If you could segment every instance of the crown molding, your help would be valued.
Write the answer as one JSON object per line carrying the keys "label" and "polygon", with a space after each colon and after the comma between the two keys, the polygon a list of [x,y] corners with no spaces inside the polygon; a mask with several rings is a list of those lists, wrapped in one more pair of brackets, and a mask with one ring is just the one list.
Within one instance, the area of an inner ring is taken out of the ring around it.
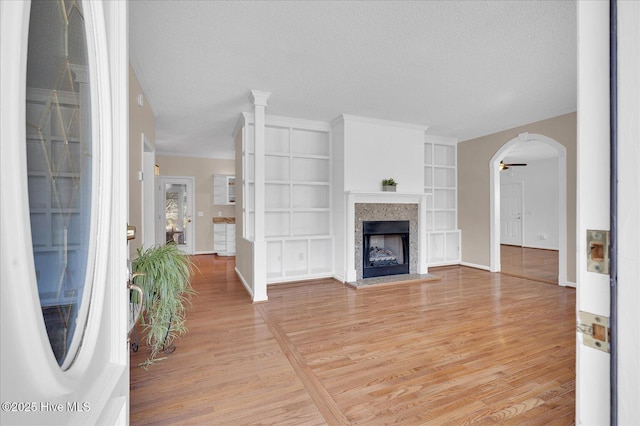
{"label": "crown molding", "polygon": [[405,128],[406,129],[413,129],[425,132],[429,129],[429,126],[422,125],[402,122],[378,119],[366,117],[343,114],[331,122],[333,123],[337,123],[342,119],[345,123],[349,121],[362,122],[372,124]]}

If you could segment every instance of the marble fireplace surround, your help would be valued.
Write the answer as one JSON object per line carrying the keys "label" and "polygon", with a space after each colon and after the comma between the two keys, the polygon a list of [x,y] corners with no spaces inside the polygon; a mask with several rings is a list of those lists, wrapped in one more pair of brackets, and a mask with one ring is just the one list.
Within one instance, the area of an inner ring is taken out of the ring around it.
{"label": "marble fireplace surround", "polygon": [[353,238],[347,238],[347,271],[346,282],[354,282],[362,279],[363,246],[362,221],[406,220],[410,221],[410,258],[409,262],[410,274],[427,274],[426,255],[426,198],[428,194],[385,192],[347,192],[347,223],[348,227],[346,235],[353,235]]}

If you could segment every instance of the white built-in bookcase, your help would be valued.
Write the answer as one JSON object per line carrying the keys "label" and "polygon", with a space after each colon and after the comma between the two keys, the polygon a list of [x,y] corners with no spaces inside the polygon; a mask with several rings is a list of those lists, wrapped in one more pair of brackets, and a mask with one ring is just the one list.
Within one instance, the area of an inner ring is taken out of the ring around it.
{"label": "white built-in bookcase", "polygon": [[[318,277],[331,276],[333,272],[332,255],[333,251],[331,201],[331,155],[330,128],[328,124],[294,119],[267,117],[265,128],[265,239],[267,243],[267,282],[271,283]],[[245,144],[243,152],[243,193],[244,237],[253,240],[254,182],[255,150],[253,144],[253,123],[245,126]]]}
{"label": "white built-in bookcase", "polygon": [[427,135],[425,145],[425,192],[431,194],[429,198],[426,213],[428,266],[434,266],[460,263],[460,242],[461,234],[457,226],[457,151],[456,142],[430,136]]}

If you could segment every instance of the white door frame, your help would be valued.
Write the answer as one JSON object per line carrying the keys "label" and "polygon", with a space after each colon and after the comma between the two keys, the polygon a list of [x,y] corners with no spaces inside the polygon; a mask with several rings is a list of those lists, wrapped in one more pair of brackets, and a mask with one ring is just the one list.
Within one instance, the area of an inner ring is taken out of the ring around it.
{"label": "white door frame", "polygon": [[156,194],[155,187],[155,149],[143,132],[141,138],[142,161],[143,167],[142,194],[142,242],[145,249],[161,243],[156,241],[155,198]]}
{"label": "white door frame", "polygon": [[490,174],[490,272],[500,272],[501,268],[500,251],[500,176],[499,163],[515,145],[524,140],[535,140],[545,143],[558,152],[558,170],[559,206],[558,210],[559,238],[559,264],[558,285],[567,286],[567,203],[566,148],[556,141],[543,135],[523,133],[504,144],[496,153],[489,162]]}
{"label": "white door frame", "polygon": [[158,230],[158,236],[162,235],[162,240],[158,244],[165,244],[165,224],[166,222],[164,202],[165,198],[165,184],[169,183],[182,184],[186,185],[188,205],[187,206],[189,216],[186,233],[187,237],[186,244],[177,246],[184,252],[188,254],[194,254],[195,250],[195,217],[194,212],[195,208],[194,191],[195,178],[186,176],[160,176],[156,181],[158,184],[156,198],[157,219],[156,228]]}
{"label": "white door frame", "polygon": [[[128,207],[127,141],[128,137],[128,99],[127,4],[123,2],[83,2],[85,23],[89,37],[88,50],[91,63],[92,135],[101,164],[94,171],[94,179],[99,180],[99,190],[95,195],[100,204],[95,227],[97,245],[92,276],[91,304],[82,345],[72,365],[64,372],[54,358],[44,324],[39,300],[32,247],[27,183],[25,115],[26,71],[30,2],[2,2],[0,6],[0,93],[0,165],[0,179],[2,186],[0,209],[0,229],[9,230],[11,237],[0,238],[1,316],[1,398],[3,402],[29,402],[32,410],[0,411],[1,423],[46,424],[124,424],[128,423],[129,389],[128,383],[129,359],[127,340],[128,314],[126,218]],[[44,407],[63,407],[55,412],[45,411]]]}

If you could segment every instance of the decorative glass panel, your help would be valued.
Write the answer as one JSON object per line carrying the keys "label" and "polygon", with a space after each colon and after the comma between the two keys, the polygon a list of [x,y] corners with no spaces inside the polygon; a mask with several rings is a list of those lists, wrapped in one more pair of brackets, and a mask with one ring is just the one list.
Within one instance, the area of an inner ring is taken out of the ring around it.
{"label": "decorative glass panel", "polygon": [[92,201],[92,165],[94,149],[91,138],[91,114],[88,58],[84,18],[81,3],[73,0],[56,1],[36,0],[31,3],[27,68],[26,144],[29,198],[33,251],[39,297],[46,329],[54,356],[64,370],[71,365],[81,344],[88,308],[91,281],[90,252]]}

